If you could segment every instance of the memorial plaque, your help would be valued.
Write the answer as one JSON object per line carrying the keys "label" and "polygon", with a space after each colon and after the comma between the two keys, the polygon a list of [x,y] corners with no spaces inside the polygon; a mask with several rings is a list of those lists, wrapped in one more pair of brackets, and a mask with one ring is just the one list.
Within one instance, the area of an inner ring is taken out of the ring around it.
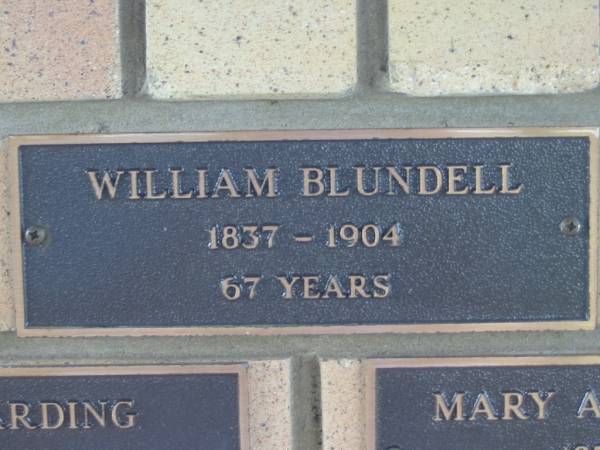
{"label": "memorial plaque", "polygon": [[340,333],[568,329],[587,329],[595,327],[597,276],[597,133],[595,129],[509,129],[501,130],[382,130],[212,133],[164,135],[28,136],[11,139],[15,269],[18,329],[21,336],[74,335]]}
{"label": "memorial plaque", "polygon": [[529,450],[600,450],[600,356],[571,356],[563,357],[440,358],[371,360],[367,364],[368,450],[406,450],[410,449],[455,450],[508,449]]}
{"label": "memorial plaque", "polygon": [[170,366],[152,366],[0,368],[0,449],[52,450],[79,449],[102,450],[110,449],[145,450],[151,449],[204,450],[248,450],[247,392],[245,367],[238,365]]}

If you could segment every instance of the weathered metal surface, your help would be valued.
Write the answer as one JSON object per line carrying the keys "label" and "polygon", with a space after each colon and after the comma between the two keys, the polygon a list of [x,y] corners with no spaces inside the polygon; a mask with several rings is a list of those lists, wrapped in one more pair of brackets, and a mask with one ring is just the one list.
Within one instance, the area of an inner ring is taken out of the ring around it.
{"label": "weathered metal surface", "polygon": [[[595,321],[596,257],[595,171],[596,137],[591,130],[537,130],[397,130],[118,136],[32,137],[12,141],[15,172],[16,234],[24,237],[15,244],[19,330],[22,335],[67,334],[289,333],[337,332],[452,331],[500,329],[570,329],[594,327]],[[104,175],[115,186],[113,199],[108,185],[101,187]]]}
{"label": "weathered metal surface", "polygon": [[181,450],[248,450],[246,373],[243,367],[237,365],[207,366],[119,366],[24,368],[0,369],[0,448],[12,449],[50,450],[57,449],[122,449],[139,450],[171,448]]}
{"label": "weathered metal surface", "polygon": [[598,429],[600,418],[599,396],[600,390],[600,357],[566,357],[451,358],[370,360],[368,364],[368,450],[422,449],[443,450],[518,449],[523,450],[596,450],[600,448],[600,433]]}

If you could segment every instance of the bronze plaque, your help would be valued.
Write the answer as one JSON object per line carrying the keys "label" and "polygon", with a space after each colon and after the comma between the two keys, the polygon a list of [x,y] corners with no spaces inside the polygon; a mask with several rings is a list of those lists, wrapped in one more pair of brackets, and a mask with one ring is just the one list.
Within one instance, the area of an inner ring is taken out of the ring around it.
{"label": "bronze plaque", "polygon": [[11,142],[13,245],[19,335],[24,336],[222,334],[262,334],[489,331],[494,330],[571,330],[595,328],[597,283],[598,150],[596,129],[522,129],[440,130],[367,130],[15,137]]}
{"label": "bronze plaque", "polygon": [[559,356],[553,357],[485,357],[380,359],[367,361],[368,450],[406,450],[411,449],[456,450],[506,449],[515,450],[600,450],[600,356]]}
{"label": "bronze plaque", "polygon": [[153,448],[185,450],[248,450],[248,401],[246,368],[241,365],[180,365],[0,368],[0,448],[40,450],[89,449],[99,450],[114,449],[145,450]]}

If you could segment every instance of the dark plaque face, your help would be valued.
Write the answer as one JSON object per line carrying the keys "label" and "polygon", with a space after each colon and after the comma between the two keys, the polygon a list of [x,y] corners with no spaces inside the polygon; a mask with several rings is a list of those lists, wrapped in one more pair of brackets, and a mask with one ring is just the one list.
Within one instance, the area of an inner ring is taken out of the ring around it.
{"label": "dark plaque face", "polygon": [[247,450],[247,398],[245,369],[237,365],[216,366],[138,366],[0,369],[0,449],[58,450],[74,449],[106,450],[111,449],[145,450],[152,449],[203,450]]}
{"label": "dark plaque face", "polygon": [[270,132],[176,135],[23,137],[12,140],[15,255],[19,334],[28,335],[282,333],[442,331],[593,328],[595,316],[597,218],[597,139],[595,130],[392,130],[305,132]]}
{"label": "dark plaque face", "polygon": [[372,360],[368,362],[367,400],[368,406],[368,450],[410,450],[414,449],[453,450],[509,449],[528,450],[600,450],[600,357],[508,357],[504,358],[449,358]]}

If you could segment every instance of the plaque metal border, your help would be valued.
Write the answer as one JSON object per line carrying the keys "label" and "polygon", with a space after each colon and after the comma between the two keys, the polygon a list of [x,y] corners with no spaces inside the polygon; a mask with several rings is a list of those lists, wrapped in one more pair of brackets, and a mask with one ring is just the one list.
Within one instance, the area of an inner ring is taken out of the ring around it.
{"label": "plaque metal border", "polygon": [[367,359],[365,363],[366,378],[365,382],[366,394],[366,430],[367,450],[376,450],[377,439],[376,428],[376,391],[377,387],[376,380],[376,369],[439,368],[501,367],[520,367],[529,366],[533,367],[548,366],[573,366],[600,365],[600,356],[590,355],[581,355],[579,356],[525,356],[503,357],[439,357],[417,358],[381,358]]}
{"label": "plaque metal border", "polygon": [[44,378],[49,377],[124,376],[140,375],[144,376],[153,375],[165,376],[174,375],[219,375],[238,374],[238,393],[240,441],[240,450],[250,450],[249,429],[249,407],[247,367],[243,364],[209,364],[181,365],[165,364],[163,365],[118,365],[96,366],[71,366],[67,367],[49,366],[7,367],[0,367],[0,378],[35,377]]}
{"label": "plaque metal border", "polygon": [[[599,129],[591,127],[549,128],[536,128],[392,129],[316,130],[274,131],[249,131],[113,134],[49,135],[10,136],[8,140],[9,150],[9,181],[11,213],[11,238],[13,285],[16,313],[16,330],[19,337],[124,336],[228,335],[299,335],[332,334],[416,333],[461,332],[581,330],[595,330],[597,323],[598,265],[598,215],[600,160],[598,153]],[[589,319],[583,320],[500,322],[433,323],[429,324],[400,324],[271,326],[169,327],[77,327],[27,328],[25,318],[25,302],[23,285],[22,236],[18,150],[21,145],[113,144],[144,143],[171,143],[229,141],[339,140],[382,139],[441,139],[464,138],[516,138],[521,137],[586,137],[590,139],[589,234]]]}

